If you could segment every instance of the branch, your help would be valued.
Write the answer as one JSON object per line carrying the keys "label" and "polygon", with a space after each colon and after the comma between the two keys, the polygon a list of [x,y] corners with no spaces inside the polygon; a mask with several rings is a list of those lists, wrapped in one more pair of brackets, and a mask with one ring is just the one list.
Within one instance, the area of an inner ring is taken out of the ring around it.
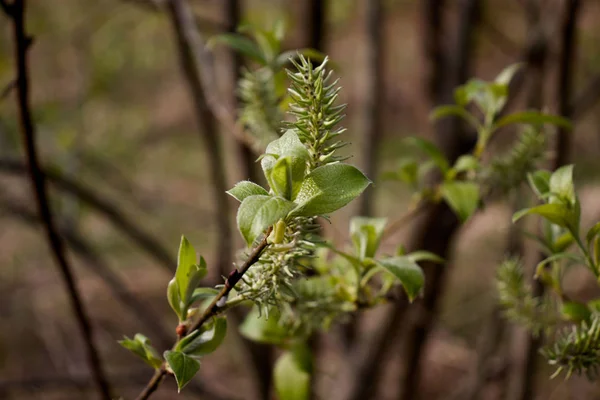
{"label": "branch", "polygon": [[[127,284],[116,274],[112,270],[108,265],[104,263],[101,257],[89,244],[83,236],[79,234],[76,230],[63,226],[60,232],[71,249],[82,258],[85,260],[85,265],[91,267],[91,271],[104,281],[111,291],[117,300],[130,309],[131,313],[147,326],[159,339],[161,347],[165,347],[169,345],[171,341],[171,337],[159,322],[160,320],[147,305],[137,299],[127,287]],[[20,218],[25,223],[35,228],[42,222],[37,215],[27,207],[23,205],[24,201],[6,198],[0,195],[0,206],[4,209],[8,211],[11,216]]]}
{"label": "branch", "polygon": [[[569,106],[571,101],[573,71],[571,63],[574,58],[575,45],[575,32],[580,6],[580,0],[568,0],[561,29],[561,57],[559,63],[558,85],[556,94],[561,115],[568,117],[572,115],[572,110]],[[529,335],[524,350],[526,355],[523,364],[520,378],[515,388],[515,393],[509,393],[514,398],[520,400],[527,400],[535,397],[535,380],[537,369],[537,360],[539,349],[543,341],[542,335],[535,336]],[[556,144],[556,155],[552,169],[556,169],[565,164],[569,156],[568,152],[572,133],[561,129]],[[543,283],[537,280],[534,283],[534,295],[538,297],[544,295],[545,287]],[[541,260],[547,257],[540,253],[537,257]]]}
{"label": "branch", "polygon": [[[226,300],[230,292],[241,279],[251,266],[258,261],[262,253],[269,246],[268,238],[272,230],[271,226],[266,232],[263,239],[252,251],[242,266],[233,270],[227,278],[223,287],[219,293],[212,301],[204,311],[197,321],[188,329],[188,334],[199,328],[211,318],[219,314],[227,309],[226,305],[221,306]],[[166,365],[164,365],[156,371],[154,375],[143,390],[135,400],[146,400],[156,391],[167,374]]]}
{"label": "branch", "polygon": [[[39,166],[41,174],[51,183],[57,186],[57,188],[71,194],[87,204],[103,215],[141,248],[151,255],[168,271],[173,272],[175,267],[175,261],[169,252],[162,243],[145,231],[121,212],[117,206],[85,186],[65,176],[60,175],[59,173],[52,169]],[[4,171],[11,174],[21,175],[27,174],[27,168],[25,164],[18,160],[8,158],[4,159],[0,159],[0,171]]]}
{"label": "branch", "polygon": [[[382,99],[385,92],[383,78],[385,61],[384,56],[384,21],[383,17],[384,7],[381,0],[370,0],[367,4],[367,19],[368,43],[366,47],[367,55],[367,67],[365,73],[365,78],[367,85],[364,95],[365,118],[366,122],[365,127],[363,162],[365,175],[374,178],[378,173],[378,161],[377,152],[383,128],[382,113]],[[375,191],[375,187],[369,187],[362,195],[359,207],[359,215],[366,216],[371,216],[373,211],[373,202]]]}
{"label": "branch", "polygon": [[[77,288],[71,267],[67,260],[64,244],[55,227],[47,193],[45,176],[42,172],[39,164],[35,140],[36,134],[30,111],[29,84],[27,57],[27,49],[32,40],[25,32],[25,0],[15,0],[9,8],[12,21],[15,45],[15,54],[17,75],[17,98],[22,138],[28,162],[30,178],[35,197],[37,207],[52,254],[68,292],[68,296],[76,318],[79,329],[86,346],[88,362],[98,392],[102,398],[111,399],[110,391],[93,338],[92,328],[80,294]],[[6,12],[6,3],[2,1],[3,7]]]}
{"label": "branch", "polygon": [[8,1],[6,0],[0,0],[0,7],[7,17],[11,17],[13,16],[13,12],[14,4],[8,3]]}

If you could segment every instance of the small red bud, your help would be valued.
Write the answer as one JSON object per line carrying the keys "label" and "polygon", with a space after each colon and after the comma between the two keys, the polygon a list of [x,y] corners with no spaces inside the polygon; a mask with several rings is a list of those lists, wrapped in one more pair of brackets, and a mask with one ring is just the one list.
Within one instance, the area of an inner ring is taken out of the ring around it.
{"label": "small red bud", "polygon": [[187,331],[187,326],[184,324],[179,324],[176,329],[176,334],[177,332],[178,337],[182,337],[186,335]]}

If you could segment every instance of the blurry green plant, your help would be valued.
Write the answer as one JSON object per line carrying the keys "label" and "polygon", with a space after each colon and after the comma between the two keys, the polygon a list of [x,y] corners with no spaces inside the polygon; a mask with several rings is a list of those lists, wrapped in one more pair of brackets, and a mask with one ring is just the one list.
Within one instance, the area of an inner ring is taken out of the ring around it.
{"label": "blurry green plant", "polygon": [[278,20],[270,30],[263,29],[249,25],[244,25],[239,28],[237,33],[227,33],[214,36],[207,44],[212,47],[220,44],[227,46],[241,54],[250,63],[243,68],[238,85],[238,94],[241,105],[239,112],[239,122],[246,126],[248,131],[257,142],[264,146],[281,135],[284,131],[284,115],[290,100],[287,89],[287,75],[284,68],[293,60],[302,55],[321,62],[325,56],[316,50],[310,49],[301,49],[290,51],[282,51],[282,43],[285,33],[285,25],[282,20]]}
{"label": "blurry green plant", "polygon": [[[270,123],[266,125],[250,123],[243,111],[240,117],[260,136],[273,127],[271,140],[259,160],[269,188],[247,181],[240,182],[227,192],[240,202],[237,214],[237,226],[247,246],[235,268],[222,284],[212,288],[200,286],[208,267],[201,256],[199,262],[193,247],[183,236],[180,245],[177,270],[167,289],[167,300],[180,321],[177,327],[178,341],[161,357],[141,333],[120,343],[156,369],[155,375],[138,399],[147,399],[167,374],[174,374],[180,391],[199,370],[201,360],[222,345],[227,329],[225,311],[234,306],[247,305],[252,307],[240,329],[242,334],[251,340],[281,346],[284,350],[274,368],[275,388],[280,400],[309,399],[313,359],[306,340],[317,330],[327,330],[333,323],[340,323],[358,309],[374,307],[391,299],[397,287],[401,287],[411,302],[422,292],[426,279],[418,262],[444,262],[438,255],[422,251],[406,254],[401,245],[394,255],[382,254],[379,249],[382,239],[389,231],[386,218],[353,217],[350,223],[351,249],[338,248],[321,238],[318,218],[325,218],[360,195],[371,182],[360,170],[346,163],[336,151],[346,144],[339,138],[345,131],[337,126],[342,119],[345,106],[337,104],[339,88],[327,70],[328,58],[319,59],[318,67],[301,53],[279,53],[281,33],[275,32],[250,31],[254,40],[238,34],[219,36],[214,41],[230,44],[260,66],[242,78],[240,86],[244,91],[250,75],[262,70],[271,85],[267,90],[277,101],[270,103],[280,113],[286,108],[293,119],[271,124],[273,117],[255,97],[242,97],[242,109]],[[561,118],[533,111],[499,117],[508,95],[508,83],[517,67],[509,67],[493,82],[473,80],[456,90],[456,105],[438,107],[432,114],[433,119],[456,115],[475,127],[478,137],[474,152],[451,163],[436,145],[421,138],[412,138],[408,141],[428,157],[428,161],[403,160],[400,169],[390,175],[415,187],[417,203],[446,202],[463,222],[481,207],[489,186],[503,182],[508,190],[518,186],[544,155],[543,124],[569,125]],[[512,269],[500,269],[505,302],[523,322],[547,316],[542,303],[529,294],[517,262],[512,262]],[[571,175],[557,171],[557,178],[547,177],[548,185],[557,187],[540,196],[551,202],[552,208],[562,207],[560,221],[573,232],[579,229],[574,192],[566,183]],[[509,124],[521,124],[525,129],[511,152],[483,159],[489,141],[498,129]],[[579,330],[564,338],[548,357],[564,364],[566,343],[583,340],[592,343],[598,329],[591,313]],[[291,85],[285,96],[278,93],[278,76],[288,61],[293,70],[284,70]],[[427,183],[425,174],[434,168],[443,176],[439,183]],[[582,359],[589,354],[590,347],[575,346]],[[534,207],[523,213],[549,215]],[[591,262],[592,256],[586,253],[584,260]],[[594,242],[600,226],[591,238]]]}
{"label": "blurry green plant", "polygon": [[539,244],[545,257],[536,267],[535,278],[547,288],[543,297],[535,297],[531,286],[526,284],[524,279],[514,279],[524,274],[521,261],[507,260],[499,267],[497,283],[500,300],[506,310],[506,315],[531,330],[533,334],[547,333],[549,342],[541,352],[556,369],[555,376],[565,370],[567,378],[574,374],[584,374],[595,379],[600,362],[600,307],[600,298],[584,303],[573,300],[563,291],[563,277],[566,270],[575,266],[582,266],[592,274],[600,284],[600,222],[590,228],[584,238],[580,232],[580,204],[573,185],[573,165],[566,165],[554,171],[538,170],[528,175],[530,185],[541,204],[518,211],[513,217],[513,223],[528,215],[541,216],[541,234],[526,233]]}

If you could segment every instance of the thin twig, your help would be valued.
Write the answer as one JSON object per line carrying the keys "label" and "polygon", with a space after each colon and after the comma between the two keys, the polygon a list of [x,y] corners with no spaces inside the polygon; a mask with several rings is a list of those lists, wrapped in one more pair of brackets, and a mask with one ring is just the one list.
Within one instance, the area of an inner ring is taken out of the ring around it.
{"label": "thin twig", "polygon": [[[427,284],[424,291],[422,307],[417,307],[411,312],[416,313],[417,317],[408,334],[406,345],[405,364],[406,368],[400,381],[400,392],[403,399],[417,400],[422,370],[422,359],[437,310],[439,301],[443,294],[450,266],[440,267],[431,263],[424,263],[423,268]],[[455,57],[447,60],[446,68],[450,68],[451,74],[446,73],[442,92],[431,98],[434,103],[441,98],[451,97],[454,87],[464,83],[470,74],[471,59],[474,47],[474,33],[480,21],[481,0],[464,0],[460,3],[462,13],[458,22],[455,46],[448,52]],[[451,237],[461,225],[446,204],[432,205],[432,213],[421,238],[424,249],[444,257],[449,253]],[[437,137],[452,164],[461,153],[472,151],[473,142],[467,138],[463,125],[456,120],[452,120],[447,127],[438,126]]]}
{"label": "thin twig", "polygon": [[[59,189],[71,194],[86,203],[108,219],[115,227],[119,229],[142,249],[152,256],[168,271],[172,272],[175,268],[175,261],[171,254],[159,240],[144,230],[107,199],[91,189],[78,182],[60,174],[53,169],[40,166],[40,171],[48,181],[54,185]],[[27,174],[27,166],[22,162],[18,160],[10,158],[2,158],[0,161],[0,170],[12,174]]]}
{"label": "thin twig", "polygon": [[182,73],[186,81],[194,107],[195,115],[200,133],[205,144],[212,186],[217,232],[217,244],[218,270],[222,275],[230,268],[232,250],[230,212],[230,199],[226,192],[228,188],[225,169],[225,162],[220,142],[215,110],[209,106],[209,99],[217,89],[214,81],[208,82],[207,79],[216,80],[212,70],[212,61],[195,22],[190,6],[186,0],[168,0],[167,7],[169,18],[176,37]]}
{"label": "thin twig", "polygon": [[[222,303],[221,299],[226,299],[231,291],[252,265],[258,261],[262,253],[269,246],[268,238],[272,230],[271,226],[266,232],[263,238],[260,242],[252,251],[241,267],[233,270],[229,275],[225,282],[224,286],[221,290],[204,311],[197,321],[188,329],[188,334],[199,328],[211,318],[226,310],[228,306],[219,306],[218,304]],[[152,395],[160,385],[167,373],[165,364],[161,368],[157,370],[151,379],[136,400],[146,400]]]}
{"label": "thin twig", "polygon": [[[382,113],[382,100],[384,93],[384,67],[385,63],[384,56],[384,6],[382,0],[369,0],[367,4],[367,61],[365,76],[367,83],[366,91],[363,95],[366,121],[365,130],[363,160],[365,174],[373,179],[377,176],[379,160],[377,153],[383,128]],[[362,194],[359,209],[359,215],[366,216],[371,216],[373,212],[375,192],[375,187],[370,187]]]}
{"label": "thin twig", "polygon": [[[102,280],[109,288],[117,300],[130,310],[132,314],[148,327],[159,339],[159,343],[161,347],[169,346],[172,340],[172,335],[170,335],[159,321],[157,317],[147,305],[137,299],[135,295],[127,288],[127,284],[103,261],[101,257],[86,240],[82,235],[72,228],[63,226],[60,231],[69,247],[78,255],[85,260],[85,265]],[[0,207],[8,211],[10,216],[17,217],[29,225],[35,227],[42,222],[35,213],[25,206],[23,201],[0,196]]]}
{"label": "thin twig", "polygon": [[419,215],[422,211],[426,209],[428,202],[424,200],[422,200],[410,206],[408,210],[398,218],[389,224],[387,226],[382,236],[382,239],[389,238],[400,230],[406,227],[408,223]]}
{"label": "thin twig", "polygon": [[5,85],[3,89],[0,92],[0,101],[1,101],[8,97],[12,90],[16,88],[16,79],[13,79]]}
{"label": "thin twig", "polygon": [[102,367],[99,355],[93,340],[92,328],[80,294],[77,288],[71,268],[67,260],[64,244],[55,227],[47,193],[45,176],[40,169],[35,140],[35,128],[31,117],[29,93],[29,83],[27,57],[27,49],[32,40],[25,32],[25,0],[15,0],[10,7],[10,15],[12,20],[15,44],[15,53],[17,76],[17,96],[20,122],[23,142],[28,162],[31,182],[35,197],[37,208],[44,225],[44,230],[54,259],[67,289],[69,298],[83,339],[86,346],[88,361],[98,393],[102,398],[110,399],[110,389]]}

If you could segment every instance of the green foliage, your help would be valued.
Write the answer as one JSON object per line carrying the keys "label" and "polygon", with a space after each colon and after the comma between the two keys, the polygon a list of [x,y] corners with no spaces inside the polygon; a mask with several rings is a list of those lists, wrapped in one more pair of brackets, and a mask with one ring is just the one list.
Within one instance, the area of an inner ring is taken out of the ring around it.
{"label": "green foliage", "polygon": [[425,277],[420,267],[408,257],[402,256],[397,256],[381,260],[377,263],[396,277],[400,281],[410,300],[412,302],[419,293],[424,285],[425,281]]}
{"label": "green foliage", "polygon": [[[596,247],[599,229],[598,224],[591,227],[585,236],[585,245],[580,233],[580,206],[573,183],[573,165],[567,165],[551,173],[547,171],[537,171],[529,175],[529,181],[533,191],[544,204],[524,209],[512,216],[515,221],[527,215],[536,215],[542,218],[543,228],[540,235],[531,235],[546,249],[547,257],[537,265],[535,277],[548,289],[546,296],[542,299],[533,296],[530,287],[524,283],[524,276],[521,266],[517,267],[515,262],[507,261],[500,267],[498,277],[498,290],[501,302],[510,318],[530,329],[534,334],[542,330],[553,334],[554,338],[542,352],[550,364],[556,366],[555,376],[565,370],[567,378],[573,374],[585,374],[591,378],[595,378],[600,364],[600,332],[598,316],[597,299],[585,304],[570,300],[564,295],[562,287],[563,268],[573,265],[583,266],[596,276],[597,281],[600,275]],[[558,323],[562,320],[571,326],[560,329]],[[568,251],[572,244],[577,244],[577,252]],[[556,307],[545,307],[550,301],[550,296]]]}
{"label": "green foliage", "polygon": [[591,379],[595,379],[598,374],[598,369],[600,366],[600,317],[595,313],[591,318],[591,322],[583,321],[561,331],[558,336],[554,344],[543,350],[543,354],[551,365],[555,366],[556,370],[553,376],[556,376],[565,370],[567,378],[574,374],[585,374]]}
{"label": "green foliage", "polygon": [[202,356],[214,352],[224,340],[227,329],[227,323],[226,319],[222,317],[217,317],[209,324],[205,324],[200,328],[188,334],[176,345],[175,350],[190,356]]}
{"label": "green foliage", "polygon": [[278,359],[274,368],[274,379],[275,389],[280,400],[308,400],[310,397],[310,378],[312,371],[312,356],[309,349],[305,344],[297,345],[291,350],[284,352]]}
{"label": "green foliage", "polygon": [[178,256],[178,264],[175,276],[168,284],[167,297],[170,305],[178,317],[180,321],[184,321],[187,317],[188,309],[192,303],[192,299],[194,291],[199,284],[201,279],[206,275],[207,271],[206,262],[201,256],[198,264],[197,259],[196,251],[186,238],[182,235]]}
{"label": "green foliage", "polygon": [[174,351],[165,351],[164,357],[170,370],[173,372],[178,386],[178,393],[192,379],[199,370],[200,366],[200,362],[196,359],[182,352]]}
{"label": "green foliage", "polygon": [[160,367],[162,363],[162,359],[156,350],[152,347],[148,338],[141,334],[136,334],[133,339],[126,337],[119,342],[123,347],[129,350],[139,357],[152,367],[156,369]]}

